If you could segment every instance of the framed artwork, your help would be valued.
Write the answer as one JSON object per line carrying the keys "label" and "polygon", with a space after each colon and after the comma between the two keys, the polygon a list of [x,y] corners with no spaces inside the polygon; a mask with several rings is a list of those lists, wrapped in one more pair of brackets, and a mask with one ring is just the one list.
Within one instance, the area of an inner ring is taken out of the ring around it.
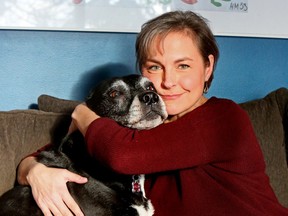
{"label": "framed artwork", "polygon": [[165,12],[176,10],[191,10],[207,18],[212,29],[215,35],[231,36],[265,37],[284,38],[288,38],[288,27],[287,29],[288,17],[286,14],[288,10],[288,0],[269,1],[255,0],[2,0],[0,3],[0,29],[21,29],[44,30],[79,31],[120,32],[139,32],[141,26],[144,22]]}

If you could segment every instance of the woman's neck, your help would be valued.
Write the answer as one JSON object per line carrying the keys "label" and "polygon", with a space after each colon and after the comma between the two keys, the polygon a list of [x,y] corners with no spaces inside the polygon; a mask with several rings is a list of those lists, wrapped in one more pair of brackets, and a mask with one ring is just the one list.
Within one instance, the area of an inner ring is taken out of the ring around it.
{"label": "woman's neck", "polygon": [[164,123],[169,123],[175,121],[183,116],[199,107],[206,103],[208,100],[209,99],[203,96],[199,99],[199,100],[197,104],[197,105],[191,107],[183,112],[182,112],[178,114],[173,115],[169,115],[167,119],[166,119]]}

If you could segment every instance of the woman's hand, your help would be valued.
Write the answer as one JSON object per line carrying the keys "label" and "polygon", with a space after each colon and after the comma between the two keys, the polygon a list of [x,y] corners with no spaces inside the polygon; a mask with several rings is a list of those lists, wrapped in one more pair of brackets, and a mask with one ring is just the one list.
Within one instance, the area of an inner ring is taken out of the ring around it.
{"label": "woman's hand", "polygon": [[[67,187],[67,182],[74,182],[80,184],[87,183],[87,178],[81,176],[71,172],[65,169],[53,168],[49,168],[42,164],[37,162],[34,157],[28,157],[21,162],[19,166],[18,173],[18,180],[20,184],[30,185],[32,189],[33,196],[37,204],[45,216],[59,216],[63,215],[67,216],[71,216],[75,215],[80,216],[84,215],[78,205],[74,200],[70,194]],[[23,176],[27,173],[26,177]]]}
{"label": "woman's hand", "polygon": [[68,135],[77,129],[79,129],[81,133],[82,133],[84,137],[85,135],[89,125],[95,120],[99,118],[100,118],[97,114],[88,108],[85,103],[84,103],[77,105],[72,114],[72,121],[69,128]]}

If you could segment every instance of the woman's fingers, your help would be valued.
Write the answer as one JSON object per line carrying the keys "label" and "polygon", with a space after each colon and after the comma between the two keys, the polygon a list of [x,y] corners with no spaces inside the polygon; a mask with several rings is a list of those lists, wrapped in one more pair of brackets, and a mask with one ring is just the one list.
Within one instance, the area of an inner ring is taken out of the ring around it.
{"label": "woman's fingers", "polygon": [[[67,188],[67,191],[62,194],[62,199],[65,203],[68,208],[75,214],[73,215],[80,216],[84,216],[84,215],[81,210],[79,206],[72,197]],[[71,172],[67,170],[65,170],[66,171],[66,175],[67,179],[66,182],[72,182],[76,183],[81,184],[87,183],[87,178],[81,176],[77,174]]]}
{"label": "woman's fingers", "polygon": [[[41,210],[44,215],[47,216],[54,216],[58,215],[60,216],[62,215],[60,211],[56,205],[54,203],[56,202],[49,198],[51,197],[40,195],[41,194],[36,194],[36,196],[35,200],[37,204]],[[57,202],[59,206],[59,202]],[[69,212],[68,216],[70,214]],[[65,205],[64,202],[63,204]]]}
{"label": "woman's fingers", "polygon": [[[76,215],[79,216],[76,214],[72,214],[71,209],[70,211],[69,206],[66,205],[66,203],[65,199],[62,198],[64,197],[58,197],[58,200],[54,200],[49,207],[54,216],[57,215],[63,216],[61,215],[70,216]],[[67,195],[61,195],[66,197],[70,196],[71,198],[69,199],[73,199],[70,195],[68,191],[67,190]],[[77,206],[79,206],[76,203],[74,204]],[[78,207],[81,213],[82,213],[80,209],[79,207]],[[81,214],[81,215],[82,216],[84,214]]]}
{"label": "woman's fingers", "polygon": [[41,203],[39,203],[37,202],[38,207],[39,207],[44,215],[45,216],[53,216],[51,212],[47,206]]}
{"label": "woman's fingers", "polygon": [[81,184],[87,183],[88,179],[87,178],[72,172],[71,172],[67,170],[63,170],[66,171],[66,182],[72,182],[76,183]]}
{"label": "woman's fingers", "polygon": [[70,194],[68,195],[64,195],[63,199],[68,208],[75,214],[73,215],[80,216],[84,216],[84,215],[81,210],[77,203],[75,201]]}
{"label": "woman's fingers", "polygon": [[52,197],[45,196],[43,200],[39,198],[37,203],[39,207],[45,216],[53,216],[51,215],[58,216],[63,216],[61,215],[70,216],[74,216],[72,215],[80,216],[84,216],[84,215],[81,210],[77,203],[76,203],[70,194],[68,190],[62,190],[64,191],[59,191],[59,193],[53,193]]}

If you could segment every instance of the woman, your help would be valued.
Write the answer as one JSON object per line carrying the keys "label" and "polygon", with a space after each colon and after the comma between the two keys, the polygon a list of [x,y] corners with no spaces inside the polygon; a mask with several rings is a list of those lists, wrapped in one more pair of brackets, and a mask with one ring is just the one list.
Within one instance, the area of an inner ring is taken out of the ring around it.
{"label": "woman", "polygon": [[[136,50],[138,65],[142,74],[150,79],[165,102],[169,116],[166,122],[158,127],[147,131],[137,131],[121,127],[111,119],[101,118],[91,111],[83,104],[76,107],[72,115],[74,125],[82,132],[86,140],[89,153],[117,172],[127,174],[146,173],[145,189],[146,195],[152,202],[155,208],[155,215],[182,215],[288,215],[288,211],[279,204],[269,184],[269,180],[265,173],[264,159],[247,114],[236,104],[229,100],[213,97],[209,99],[204,97],[213,79],[213,72],[219,55],[214,36],[203,18],[191,12],[181,12],[177,11],[164,14],[144,24],[136,42]],[[62,169],[48,168],[41,164],[36,163],[34,157],[28,157],[20,163],[18,174],[18,180],[20,184],[30,184],[36,201],[46,216],[47,215],[72,215],[71,211],[76,215],[82,215],[81,211],[66,189],[66,182],[86,183],[86,179]]]}

